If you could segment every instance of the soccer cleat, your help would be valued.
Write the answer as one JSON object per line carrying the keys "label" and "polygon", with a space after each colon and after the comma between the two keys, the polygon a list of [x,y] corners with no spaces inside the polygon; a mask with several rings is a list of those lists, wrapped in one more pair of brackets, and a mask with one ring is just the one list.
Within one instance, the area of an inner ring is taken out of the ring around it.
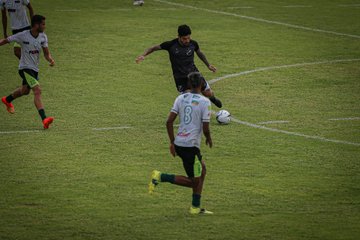
{"label": "soccer cleat", "polygon": [[1,99],[2,101],[6,107],[8,112],[12,114],[16,113],[15,112],[14,107],[12,103],[8,103],[6,100],[6,97],[5,96]]}
{"label": "soccer cleat", "polygon": [[155,188],[159,183],[161,180],[161,172],[156,170],[153,170],[151,175],[151,179],[149,184],[148,187],[150,195],[152,192],[153,194],[153,192]]}
{"label": "soccer cleat", "polygon": [[195,207],[191,206],[190,209],[190,214],[197,215],[210,215],[214,213],[203,208]]}
{"label": "soccer cleat", "polygon": [[223,107],[222,106],[222,103],[219,99],[214,96],[210,97],[209,99],[213,104],[219,108]]}
{"label": "soccer cleat", "polygon": [[44,119],[43,122],[44,129],[48,129],[50,125],[54,120],[54,118],[52,117],[48,117]]}

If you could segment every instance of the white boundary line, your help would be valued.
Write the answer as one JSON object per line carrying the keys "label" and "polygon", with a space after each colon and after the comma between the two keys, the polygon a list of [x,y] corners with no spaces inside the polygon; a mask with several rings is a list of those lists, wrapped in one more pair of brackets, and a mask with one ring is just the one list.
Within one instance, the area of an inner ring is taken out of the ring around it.
{"label": "white boundary line", "polygon": [[273,24],[280,25],[292,28],[299,29],[316,32],[326,33],[340,36],[344,36],[354,38],[360,39],[359,35],[348,34],[331,31],[313,28],[301,26],[299,25],[290,24],[277,21],[273,21],[260,18],[252,17],[238,14],[221,11],[214,10],[203,8],[177,3],[167,1],[163,0],[155,0],[153,1],[171,5],[198,10],[204,11],[212,13],[219,14],[236,17],[254,21],[267,23],[269,24]]}
{"label": "white boundary line", "polygon": [[281,123],[279,124],[285,123],[289,123],[289,121],[280,120],[276,121],[268,121],[256,123],[261,125],[272,124],[277,124]]}
{"label": "white boundary line", "polygon": [[255,128],[280,133],[307,138],[308,139],[313,139],[323,141],[349,145],[360,146],[360,143],[356,143],[345,141],[338,140],[332,139],[328,139],[323,137],[307,135],[299,133],[282,130],[273,128],[266,127],[251,123],[239,120],[233,117],[231,117],[232,121],[240,124]]}
{"label": "white boundary line", "polygon": [[237,73],[225,75],[225,76],[213,79],[208,81],[209,84],[212,84],[221,80],[228,79],[226,78],[231,78],[239,76],[262,71],[266,71],[275,69],[279,69],[296,67],[309,66],[313,65],[326,64],[338,63],[347,62],[360,61],[360,59],[345,59],[343,60],[334,60],[324,61],[305,63],[292,64],[288,65],[276,66],[265,67],[259,68],[252,70],[245,71]]}
{"label": "white boundary line", "polygon": [[339,118],[327,119],[330,121],[340,121],[355,120],[360,120],[360,117],[351,117],[347,118]]}
{"label": "white boundary line", "polygon": [[110,127],[96,128],[92,128],[93,131],[105,131],[112,130],[116,130],[129,129],[134,127],[126,126],[119,126],[117,127]]}
{"label": "white boundary line", "polygon": [[[214,79],[208,81],[209,84],[212,84],[218,81],[223,80],[229,78],[240,76],[261,71],[265,71],[269,70],[294,67],[299,67],[311,65],[324,64],[330,64],[334,63],[345,62],[360,61],[360,59],[345,59],[343,60],[336,60],[316,62],[295,64],[279,66],[265,67],[253,70],[246,71],[233,74],[225,75],[225,76]],[[231,117],[234,122],[255,128],[260,129],[291,135],[302,137],[310,139],[320,140],[323,141],[349,145],[360,146],[360,143],[356,143],[345,141],[338,140],[334,139],[329,139],[317,136],[306,135],[304,134],[293,132],[262,126],[255,124],[239,120],[233,117]]]}
{"label": "white boundary line", "polygon": [[10,134],[25,133],[39,133],[43,131],[39,130],[24,130],[22,131],[0,131],[0,135],[5,134]]}

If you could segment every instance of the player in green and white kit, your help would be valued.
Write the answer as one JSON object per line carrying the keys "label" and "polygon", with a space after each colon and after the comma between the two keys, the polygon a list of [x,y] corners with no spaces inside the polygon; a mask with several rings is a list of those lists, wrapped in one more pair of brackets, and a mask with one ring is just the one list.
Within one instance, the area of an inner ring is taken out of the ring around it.
{"label": "player in green and white kit", "polygon": [[[149,192],[152,193],[157,185],[161,182],[167,182],[186,187],[192,188],[193,192],[192,197],[192,205],[190,209],[190,214],[211,214],[213,213],[200,207],[200,201],[206,173],[206,167],[200,151],[202,132],[206,138],[206,144],[212,147],[212,141],[209,127],[211,112],[211,104],[208,98],[201,95],[202,82],[203,83],[201,74],[197,72],[189,73],[189,82],[191,86],[191,92],[187,92],[177,97],[168,117],[167,124],[167,130],[170,141],[170,152],[174,157],[177,155],[182,159],[184,168],[188,177],[178,175],[162,173],[156,170],[152,171],[151,179],[149,186]],[[174,135],[173,123],[179,114],[180,124],[176,138]]]}
{"label": "player in green and white kit", "polygon": [[46,34],[44,33],[45,27],[45,17],[38,15],[34,15],[31,22],[32,29],[24,31],[0,40],[0,46],[12,42],[16,42],[21,45],[21,57],[19,65],[19,74],[23,80],[21,86],[8,96],[4,96],[1,100],[5,105],[9,113],[14,113],[14,107],[11,101],[24,95],[28,95],[31,88],[34,94],[34,102],[43,123],[44,129],[47,129],[54,119],[51,117],[46,117],[44,108],[41,97],[41,89],[38,80],[39,62],[41,50],[43,50],[45,59],[50,63],[50,66],[54,66],[55,62],[50,53],[48,46],[48,40]]}
{"label": "player in green and white kit", "polygon": [[[29,0],[0,0],[0,7],[2,14],[2,22],[4,38],[8,38],[7,31],[7,11],[9,14],[12,32],[13,35],[22,31],[31,29],[29,21],[26,10],[26,6],[29,10],[30,18],[33,18],[34,12]],[[21,54],[21,46],[15,42],[14,47],[14,53],[20,60]]]}

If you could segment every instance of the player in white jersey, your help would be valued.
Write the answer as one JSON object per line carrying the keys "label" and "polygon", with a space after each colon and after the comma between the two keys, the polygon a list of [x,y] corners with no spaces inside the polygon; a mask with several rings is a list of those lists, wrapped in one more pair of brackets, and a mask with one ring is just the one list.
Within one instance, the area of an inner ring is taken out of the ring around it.
{"label": "player in white jersey", "polygon": [[[8,38],[7,31],[7,11],[9,14],[12,32],[13,35],[22,31],[31,29],[26,10],[26,6],[29,10],[30,18],[33,18],[34,12],[29,0],[0,0],[0,8],[2,12],[2,22],[4,38]],[[14,53],[20,60],[21,54],[21,46],[15,42],[14,47]]]}
{"label": "player in white jersey", "polygon": [[54,66],[55,62],[50,53],[48,46],[48,42],[46,34],[44,33],[45,27],[45,17],[38,15],[34,15],[31,21],[31,30],[27,30],[0,40],[0,46],[12,42],[16,42],[22,46],[21,50],[22,52],[19,67],[19,74],[23,80],[21,86],[8,96],[5,96],[1,99],[10,114],[15,112],[13,104],[11,102],[15,99],[24,95],[28,95],[31,88],[34,94],[34,102],[43,123],[44,129],[47,129],[54,119],[53,117],[46,117],[44,108],[41,97],[41,89],[38,80],[38,67],[41,50],[43,50],[45,59],[50,63],[50,66]]}
{"label": "player in white jersey", "polygon": [[[178,96],[175,101],[167,120],[167,130],[170,141],[170,152],[173,157],[177,155],[183,160],[183,166],[188,177],[178,175],[163,173],[156,170],[152,171],[151,179],[149,186],[149,193],[152,193],[157,185],[161,182],[167,182],[186,187],[192,188],[193,192],[192,197],[192,205],[190,209],[190,214],[211,214],[213,213],[200,207],[200,200],[206,173],[206,167],[200,152],[200,147],[202,132],[206,138],[206,144],[212,147],[212,141],[209,127],[211,112],[211,104],[209,99],[201,95],[202,82],[203,83],[201,74],[197,72],[189,73],[189,81],[191,85],[191,91]],[[174,137],[174,132],[173,125],[178,114],[180,119],[180,125],[176,137]]]}

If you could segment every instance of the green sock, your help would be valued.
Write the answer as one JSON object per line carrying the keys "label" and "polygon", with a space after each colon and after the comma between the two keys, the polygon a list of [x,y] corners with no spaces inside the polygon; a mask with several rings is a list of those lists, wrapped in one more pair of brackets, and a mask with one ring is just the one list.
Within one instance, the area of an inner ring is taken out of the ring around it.
{"label": "green sock", "polygon": [[175,175],[173,174],[162,173],[161,176],[161,182],[167,182],[174,183],[175,181]]}
{"label": "green sock", "polygon": [[199,194],[193,194],[192,197],[192,206],[194,207],[198,207],[196,208],[200,207],[200,203],[201,195]]}

